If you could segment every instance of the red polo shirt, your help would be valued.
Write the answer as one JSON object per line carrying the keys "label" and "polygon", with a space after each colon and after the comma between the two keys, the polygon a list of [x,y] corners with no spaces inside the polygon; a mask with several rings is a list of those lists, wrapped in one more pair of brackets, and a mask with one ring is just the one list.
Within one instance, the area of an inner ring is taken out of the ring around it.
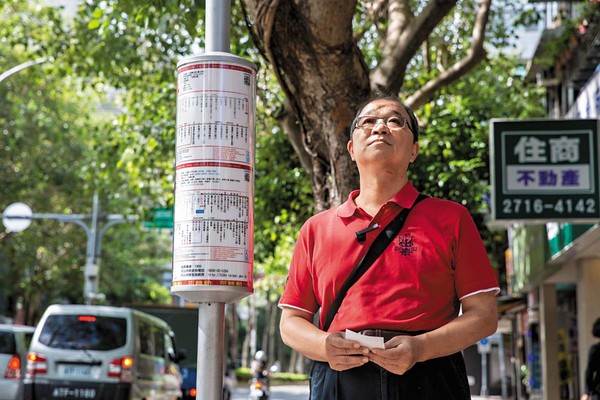
{"label": "red polo shirt", "polygon": [[[440,327],[457,317],[461,298],[481,292],[500,290],[478,231],[467,209],[454,202],[428,197],[418,204],[410,213],[400,233],[387,248],[347,293],[329,331],[354,330],[373,328],[411,331],[430,330]],[[372,217],[357,206],[354,200],[360,191],[352,192],[345,204],[313,216],[302,227],[294,250],[287,282],[278,306],[295,308],[314,314],[321,308],[320,326],[323,326],[330,307],[341,286],[378,234],[402,208],[411,207],[419,193],[409,182]],[[365,241],[358,243],[355,232],[376,224],[380,227],[367,233]]]}

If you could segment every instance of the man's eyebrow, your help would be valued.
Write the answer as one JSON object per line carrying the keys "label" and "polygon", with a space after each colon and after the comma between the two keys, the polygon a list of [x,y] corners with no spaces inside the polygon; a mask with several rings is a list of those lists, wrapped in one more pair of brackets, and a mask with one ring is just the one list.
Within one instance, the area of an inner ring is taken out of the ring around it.
{"label": "man's eyebrow", "polygon": [[[390,115],[385,115],[388,116],[393,115],[402,117],[407,118],[402,112],[395,110],[394,109]],[[358,118],[360,118],[368,116],[377,117],[376,115],[370,114],[372,112],[377,111],[377,109],[372,109],[374,110],[370,110],[369,113],[364,114],[365,115],[359,115]],[[379,118],[384,118],[382,117],[381,117]]]}

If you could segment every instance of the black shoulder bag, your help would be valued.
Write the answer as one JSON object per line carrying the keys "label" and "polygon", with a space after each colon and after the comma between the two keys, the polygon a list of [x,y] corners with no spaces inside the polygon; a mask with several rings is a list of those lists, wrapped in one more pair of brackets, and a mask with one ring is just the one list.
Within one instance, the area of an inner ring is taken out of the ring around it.
{"label": "black shoulder bag", "polygon": [[322,329],[324,331],[328,330],[347,292],[354,283],[359,279],[399,233],[409,213],[419,202],[428,197],[423,194],[419,194],[411,208],[405,208],[380,232],[363,257],[355,267],[340,289],[333,302],[325,323]]}
{"label": "black shoulder bag", "polygon": [[[322,329],[327,332],[347,292],[354,283],[359,279],[399,233],[409,213],[417,204],[429,196],[419,194],[412,207],[403,209],[380,233],[373,242],[365,254],[353,270],[342,286],[340,290],[336,296],[328,313],[326,321]],[[313,399],[313,385],[317,385],[317,391],[322,390],[323,374],[325,370],[316,365],[325,365],[326,363],[314,361],[312,364],[309,377],[310,386],[310,399]]]}

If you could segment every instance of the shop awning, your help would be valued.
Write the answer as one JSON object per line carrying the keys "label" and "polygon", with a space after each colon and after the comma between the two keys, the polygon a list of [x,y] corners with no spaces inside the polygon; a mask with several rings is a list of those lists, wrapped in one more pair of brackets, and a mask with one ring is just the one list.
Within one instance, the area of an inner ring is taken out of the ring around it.
{"label": "shop awning", "polygon": [[527,300],[525,296],[500,296],[497,300],[498,315],[500,317],[508,313],[515,313],[521,311],[525,309],[527,305]]}

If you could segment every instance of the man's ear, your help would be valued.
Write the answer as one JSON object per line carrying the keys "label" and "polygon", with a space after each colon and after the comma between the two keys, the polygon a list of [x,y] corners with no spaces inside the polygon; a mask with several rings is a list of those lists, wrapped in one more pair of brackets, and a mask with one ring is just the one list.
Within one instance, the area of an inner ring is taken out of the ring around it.
{"label": "man's ear", "polygon": [[352,161],[355,161],[353,151],[353,143],[352,139],[350,139],[347,144],[347,149],[351,157]]}
{"label": "man's ear", "polygon": [[416,159],[418,155],[419,149],[418,141],[414,143],[413,142],[413,147],[411,153],[410,163],[413,163]]}

